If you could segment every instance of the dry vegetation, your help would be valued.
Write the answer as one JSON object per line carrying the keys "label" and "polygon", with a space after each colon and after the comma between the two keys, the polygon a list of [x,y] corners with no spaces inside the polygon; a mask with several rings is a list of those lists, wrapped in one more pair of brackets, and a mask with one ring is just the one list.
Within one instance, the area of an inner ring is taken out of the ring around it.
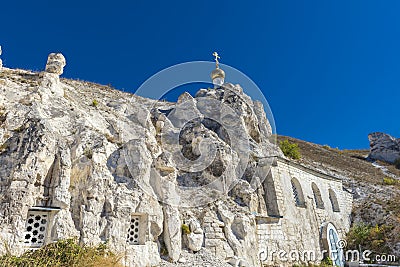
{"label": "dry vegetation", "polygon": [[19,257],[8,254],[0,257],[0,266],[7,267],[46,267],[50,266],[55,267],[63,267],[67,266],[74,267],[96,267],[100,266],[105,267],[123,267],[120,263],[120,257],[109,251],[104,243],[96,247],[81,246],[77,244],[76,240],[72,239],[67,239],[56,242],[36,250],[29,250]]}
{"label": "dry vegetation", "polygon": [[[349,176],[351,181],[344,181],[346,186],[350,186],[353,181],[367,182],[384,185],[383,180],[385,176],[380,169],[378,169],[371,164],[371,162],[366,159],[369,153],[369,150],[341,150],[324,145],[324,146],[311,143],[289,137],[279,136],[277,140],[282,141],[287,139],[291,142],[298,144],[302,156],[300,162],[313,168],[322,169],[337,175]],[[400,170],[393,165],[382,162],[378,162],[379,164],[388,168],[390,172],[400,177]]]}
{"label": "dry vegetation", "polygon": [[40,83],[40,73],[36,72],[33,72],[25,70],[21,70],[3,69],[0,73],[0,78],[4,83],[5,85],[5,79],[6,79],[20,85],[30,87],[37,87]]}

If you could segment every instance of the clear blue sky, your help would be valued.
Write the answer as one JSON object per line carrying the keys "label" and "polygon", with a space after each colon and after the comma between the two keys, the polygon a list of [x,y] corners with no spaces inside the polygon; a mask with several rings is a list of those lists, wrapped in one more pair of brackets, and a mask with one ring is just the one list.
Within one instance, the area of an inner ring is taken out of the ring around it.
{"label": "clear blue sky", "polygon": [[341,148],[368,148],[367,134],[374,131],[382,131],[400,137],[399,117],[400,75],[400,1],[341,0],[289,1],[281,0],[265,1],[104,1],[3,1],[0,5],[2,58],[4,66],[42,70],[49,52],[61,51],[67,57],[67,65],[63,76],[108,84],[127,91],[134,91],[150,76],[166,67],[179,63],[197,60],[212,60],[211,53],[215,50],[221,54],[221,61],[246,73],[263,91],[273,111],[278,134],[288,135],[309,141]]}

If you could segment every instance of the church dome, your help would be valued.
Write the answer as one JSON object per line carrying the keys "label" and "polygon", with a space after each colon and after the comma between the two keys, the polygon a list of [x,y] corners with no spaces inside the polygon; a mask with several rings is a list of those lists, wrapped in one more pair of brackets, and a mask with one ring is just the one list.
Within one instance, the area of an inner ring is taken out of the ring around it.
{"label": "church dome", "polygon": [[214,69],[211,73],[211,79],[213,80],[217,78],[223,78],[224,80],[225,76],[225,72],[222,69],[218,68]]}

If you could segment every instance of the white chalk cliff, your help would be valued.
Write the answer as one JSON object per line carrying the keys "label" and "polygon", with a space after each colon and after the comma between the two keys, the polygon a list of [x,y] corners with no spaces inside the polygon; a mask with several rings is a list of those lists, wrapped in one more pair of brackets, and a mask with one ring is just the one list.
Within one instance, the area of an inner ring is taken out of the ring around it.
{"label": "white chalk cliff", "polygon": [[[341,210],[319,211],[317,221],[309,209],[313,204],[304,195],[304,206],[287,208],[285,203],[293,200],[291,184],[285,180],[291,169],[273,140],[272,131],[261,103],[252,101],[239,86],[227,83],[219,89],[202,89],[193,97],[186,93],[175,103],[147,99],[93,83],[59,78],[67,61],[61,54],[50,54],[45,71],[39,73],[2,67],[0,74],[0,254],[5,253],[7,245],[16,255],[28,248],[40,246],[59,239],[77,237],[81,243],[92,245],[105,242],[115,251],[123,254],[123,262],[128,266],[158,266],[162,257],[167,257],[173,262],[185,262],[183,250],[191,252],[206,250],[220,260],[221,267],[227,262],[239,266],[259,266],[259,244],[264,240],[275,240],[274,247],[282,248],[288,239],[300,249],[311,247],[319,248],[319,228],[330,222],[335,222],[341,236],[348,229],[351,200],[347,193],[343,192],[341,182],[318,174],[298,170],[299,176],[310,181],[328,181],[320,188],[335,189]],[[263,182],[270,173],[271,164],[282,166],[282,172],[274,171],[274,178]],[[313,228],[299,227],[303,219],[310,220]],[[182,234],[182,225],[188,226],[190,232]],[[308,240],[302,244],[295,241],[302,237]],[[282,222],[286,211],[290,220]],[[273,230],[276,236],[266,237]],[[325,204],[330,199],[324,196]],[[275,158],[281,158],[279,165]]]}

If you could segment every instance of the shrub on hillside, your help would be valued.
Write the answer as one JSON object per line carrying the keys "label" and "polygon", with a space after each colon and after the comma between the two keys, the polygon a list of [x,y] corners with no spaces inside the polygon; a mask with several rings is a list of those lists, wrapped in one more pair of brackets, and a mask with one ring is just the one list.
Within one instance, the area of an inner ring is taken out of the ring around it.
{"label": "shrub on hillside", "polygon": [[359,223],[352,226],[347,236],[347,249],[358,249],[360,246],[366,250],[368,249],[377,253],[388,253],[389,249],[386,244],[387,244],[387,239],[389,234],[392,227],[387,225],[380,225],[382,226],[376,225],[374,226],[363,223]]}
{"label": "shrub on hillside", "polygon": [[384,184],[387,185],[397,185],[398,183],[399,182],[395,179],[390,177],[384,177],[383,180]]}
{"label": "shrub on hillside", "polygon": [[97,107],[99,103],[95,98],[92,102],[92,106],[95,107]]}
{"label": "shrub on hillside", "polygon": [[395,160],[394,164],[396,167],[396,168],[400,169],[400,158],[399,158]]}
{"label": "shrub on hillside", "polygon": [[323,145],[322,148],[329,150],[332,148],[328,145]]}
{"label": "shrub on hillside", "polygon": [[333,266],[333,262],[331,258],[329,257],[324,257],[322,261],[321,262],[320,266],[324,267],[325,266]]}
{"label": "shrub on hillside", "polygon": [[287,138],[286,140],[282,141],[280,141],[279,146],[285,156],[294,159],[300,159],[301,157],[300,150],[298,146],[298,144],[290,142]]}

